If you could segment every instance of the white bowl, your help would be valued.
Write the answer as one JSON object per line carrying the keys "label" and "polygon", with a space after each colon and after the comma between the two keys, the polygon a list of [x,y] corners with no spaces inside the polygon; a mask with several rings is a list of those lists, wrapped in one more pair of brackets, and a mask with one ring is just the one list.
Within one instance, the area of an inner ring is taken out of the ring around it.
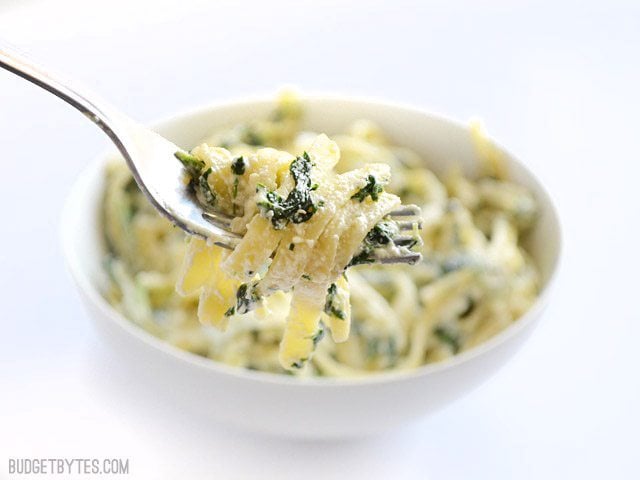
{"label": "white bowl", "polygon": [[[69,268],[90,314],[108,344],[130,365],[134,372],[173,396],[177,407],[253,430],[288,436],[315,437],[359,436],[387,430],[434,411],[485,381],[517,351],[534,329],[547,302],[551,284],[558,265],[561,241],[559,221],[551,199],[534,176],[509,153],[504,152],[508,160],[511,179],[531,189],[538,202],[540,213],[536,226],[527,239],[529,250],[541,273],[543,287],[538,299],[528,312],[508,328],[482,345],[447,360],[402,373],[386,373],[359,379],[316,378],[303,380],[293,377],[235,368],[185,352],[154,337],[129,321],[111,307],[101,294],[106,284],[106,277],[102,267],[103,243],[101,221],[101,203],[104,182],[103,171],[107,156],[102,156],[81,175],[70,194],[64,211],[62,229],[63,245]],[[305,128],[329,134],[340,132],[355,119],[365,118],[377,122],[394,142],[417,151],[436,173],[442,173],[449,165],[458,164],[468,173],[474,172],[476,161],[468,130],[465,126],[412,108],[351,98],[307,97],[304,101],[306,114]],[[156,131],[183,147],[192,147],[216,128],[263,116],[273,107],[273,100],[262,99],[211,106],[176,116],[153,125]]]}

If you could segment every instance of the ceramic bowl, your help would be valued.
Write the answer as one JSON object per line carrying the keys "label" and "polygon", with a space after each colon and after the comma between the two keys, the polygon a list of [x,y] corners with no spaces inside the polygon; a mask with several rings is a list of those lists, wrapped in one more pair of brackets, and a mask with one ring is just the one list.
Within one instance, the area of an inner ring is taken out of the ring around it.
{"label": "ceramic bowl", "polygon": [[[547,303],[551,284],[558,266],[561,244],[559,220],[549,195],[531,172],[510,153],[503,149],[512,180],[527,187],[536,197],[540,211],[538,221],[526,240],[528,249],[541,273],[542,289],[539,297],[527,313],[502,332],[481,345],[444,361],[404,372],[384,373],[358,379],[320,378],[304,379],[231,367],[178,349],[139,328],[111,307],[102,295],[106,285],[106,275],[102,268],[103,246],[101,211],[105,164],[109,155],[103,155],[90,165],[77,181],[70,194],[63,214],[62,237],[67,263],[89,314],[109,347],[140,377],[153,382],[172,399],[177,408],[192,410],[199,414],[249,429],[280,435],[317,438],[362,436],[391,429],[430,413],[468,392],[489,378],[518,350],[535,328]],[[406,146],[421,154],[429,168],[440,174],[455,163],[468,173],[473,172],[477,162],[469,131],[465,125],[414,108],[361,99],[318,96],[303,98],[306,113],[304,128],[329,134],[341,132],[354,120],[363,118],[375,121],[395,144]],[[153,129],[182,147],[192,147],[217,128],[264,116],[273,107],[274,99],[257,99],[209,106],[175,116],[152,125]]]}

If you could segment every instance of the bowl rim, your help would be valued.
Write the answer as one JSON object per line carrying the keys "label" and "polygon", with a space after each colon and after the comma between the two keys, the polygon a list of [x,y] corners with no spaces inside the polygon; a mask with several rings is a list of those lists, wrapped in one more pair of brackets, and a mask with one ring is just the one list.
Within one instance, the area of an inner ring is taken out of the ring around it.
{"label": "bowl rim", "polygon": [[[555,223],[557,234],[557,247],[552,269],[536,300],[523,315],[502,331],[478,345],[444,360],[419,366],[413,369],[377,372],[367,375],[352,377],[299,377],[233,366],[183,350],[157,337],[136,325],[110,305],[87,275],[72,245],[73,239],[81,229],[74,229],[74,197],[97,169],[102,169],[114,151],[113,147],[105,150],[84,168],[71,187],[64,204],[61,217],[59,234],[67,269],[76,285],[100,311],[107,318],[117,326],[141,342],[168,356],[192,366],[219,374],[245,380],[291,387],[304,387],[327,388],[348,386],[352,387],[403,382],[445,371],[467,363],[486,354],[516,335],[532,323],[544,310],[557,279],[562,259],[563,241],[561,221],[553,198],[538,177],[515,155],[489,135],[495,146],[509,157],[509,162],[517,164],[536,185],[548,204],[551,220]],[[456,128],[466,129],[464,124],[445,115],[410,105],[391,101],[351,95],[305,93],[300,96],[302,102],[342,102],[360,105],[367,104],[422,115]],[[147,124],[154,130],[168,128],[192,117],[212,112],[218,109],[275,103],[275,95],[257,95],[214,102],[180,111],[172,115],[168,115]]]}

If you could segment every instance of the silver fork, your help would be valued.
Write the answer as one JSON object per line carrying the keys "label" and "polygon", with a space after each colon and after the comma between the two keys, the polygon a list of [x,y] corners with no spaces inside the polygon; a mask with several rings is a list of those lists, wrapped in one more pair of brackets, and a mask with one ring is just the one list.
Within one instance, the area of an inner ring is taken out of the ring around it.
{"label": "silver fork", "polygon": [[[15,49],[2,44],[0,48],[0,66],[57,96],[81,112],[104,131],[122,154],[141,190],[158,211],[177,226],[188,233],[212,240],[215,244],[232,250],[242,237],[230,230],[231,218],[221,213],[205,211],[188,184],[182,180],[185,172],[184,167],[173,155],[180,149],[174,144],[152,131],[142,126],[123,113],[105,103],[92,94],[82,93],[76,88],[72,88],[72,82],[57,76],[33,63]],[[412,252],[399,256],[380,259],[380,263],[414,263],[420,259],[420,254]],[[415,216],[417,212],[411,206],[390,213],[393,218]],[[411,230],[418,221],[398,220],[401,230]],[[408,236],[399,236],[393,240],[398,246],[407,245],[414,239]]]}

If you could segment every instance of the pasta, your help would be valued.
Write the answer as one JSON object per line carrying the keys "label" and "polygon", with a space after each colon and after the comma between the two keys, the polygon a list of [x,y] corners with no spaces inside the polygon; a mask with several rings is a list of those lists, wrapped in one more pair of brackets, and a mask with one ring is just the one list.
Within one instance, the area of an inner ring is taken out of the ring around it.
{"label": "pasta", "polygon": [[361,261],[362,241],[378,235],[385,240],[375,247],[398,250],[398,254],[408,250],[407,246],[396,247],[392,241],[399,229],[392,220],[384,218],[400,204],[400,197],[383,191],[390,178],[389,165],[372,163],[338,175],[332,170],[339,160],[339,147],[325,135],[318,135],[308,149],[298,156],[270,148],[262,148],[251,154],[234,157],[229,150],[202,144],[188,153],[180,151],[175,154],[186,168],[193,188],[203,205],[231,216],[231,231],[244,236],[231,252],[197,238],[190,239],[177,287],[178,293],[186,296],[196,294],[200,295],[198,313],[199,321],[224,329],[237,317],[255,310],[260,318],[269,312],[268,297],[277,292],[291,292],[290,313],[287,318],[278,358],[283,368],[302,368],[309,359],[324,334],[324,326],[328,324],[335,342],[347,341],[350,325],[347,280],[337,280],[349,265]]}
{"label": "pasta", "polygon": [[[304,376],[358,376],[396,369],[410,369],[426,363],[442,360],[485,341],[512,323],[527,310],[538,294],[538,272],[520,242],[536,219],[536,202],[527,189],[507,181],[507,172],[499,154],[476,123],[470,131],[479,156],[479,178],[469,179],[453,168],[442,180],[432,173],[416,153],[390,144],[374,123],[358,120],[344,133],[329,137],[299,130],[303,107],[294,96],[285,94],[270,117],[218,131],[190,152],[178,154],[189,170],[200,202],[233,215],[232,229],[244,236],[232,253],[187,236],[158,215],[140,193],[122,161],[109,164],[104,204],[105,233],[109,250],[105,263],[111,280],[107,298],[123,314],[144,329],[178,347],[221,362],[245,368]],[[393,223],[386,217],[401,201],[422,207],[423,260],[415,265],[354,265],[343,276],[344,267],[367,257],[367,242],[377,235],[394,236]]]}

